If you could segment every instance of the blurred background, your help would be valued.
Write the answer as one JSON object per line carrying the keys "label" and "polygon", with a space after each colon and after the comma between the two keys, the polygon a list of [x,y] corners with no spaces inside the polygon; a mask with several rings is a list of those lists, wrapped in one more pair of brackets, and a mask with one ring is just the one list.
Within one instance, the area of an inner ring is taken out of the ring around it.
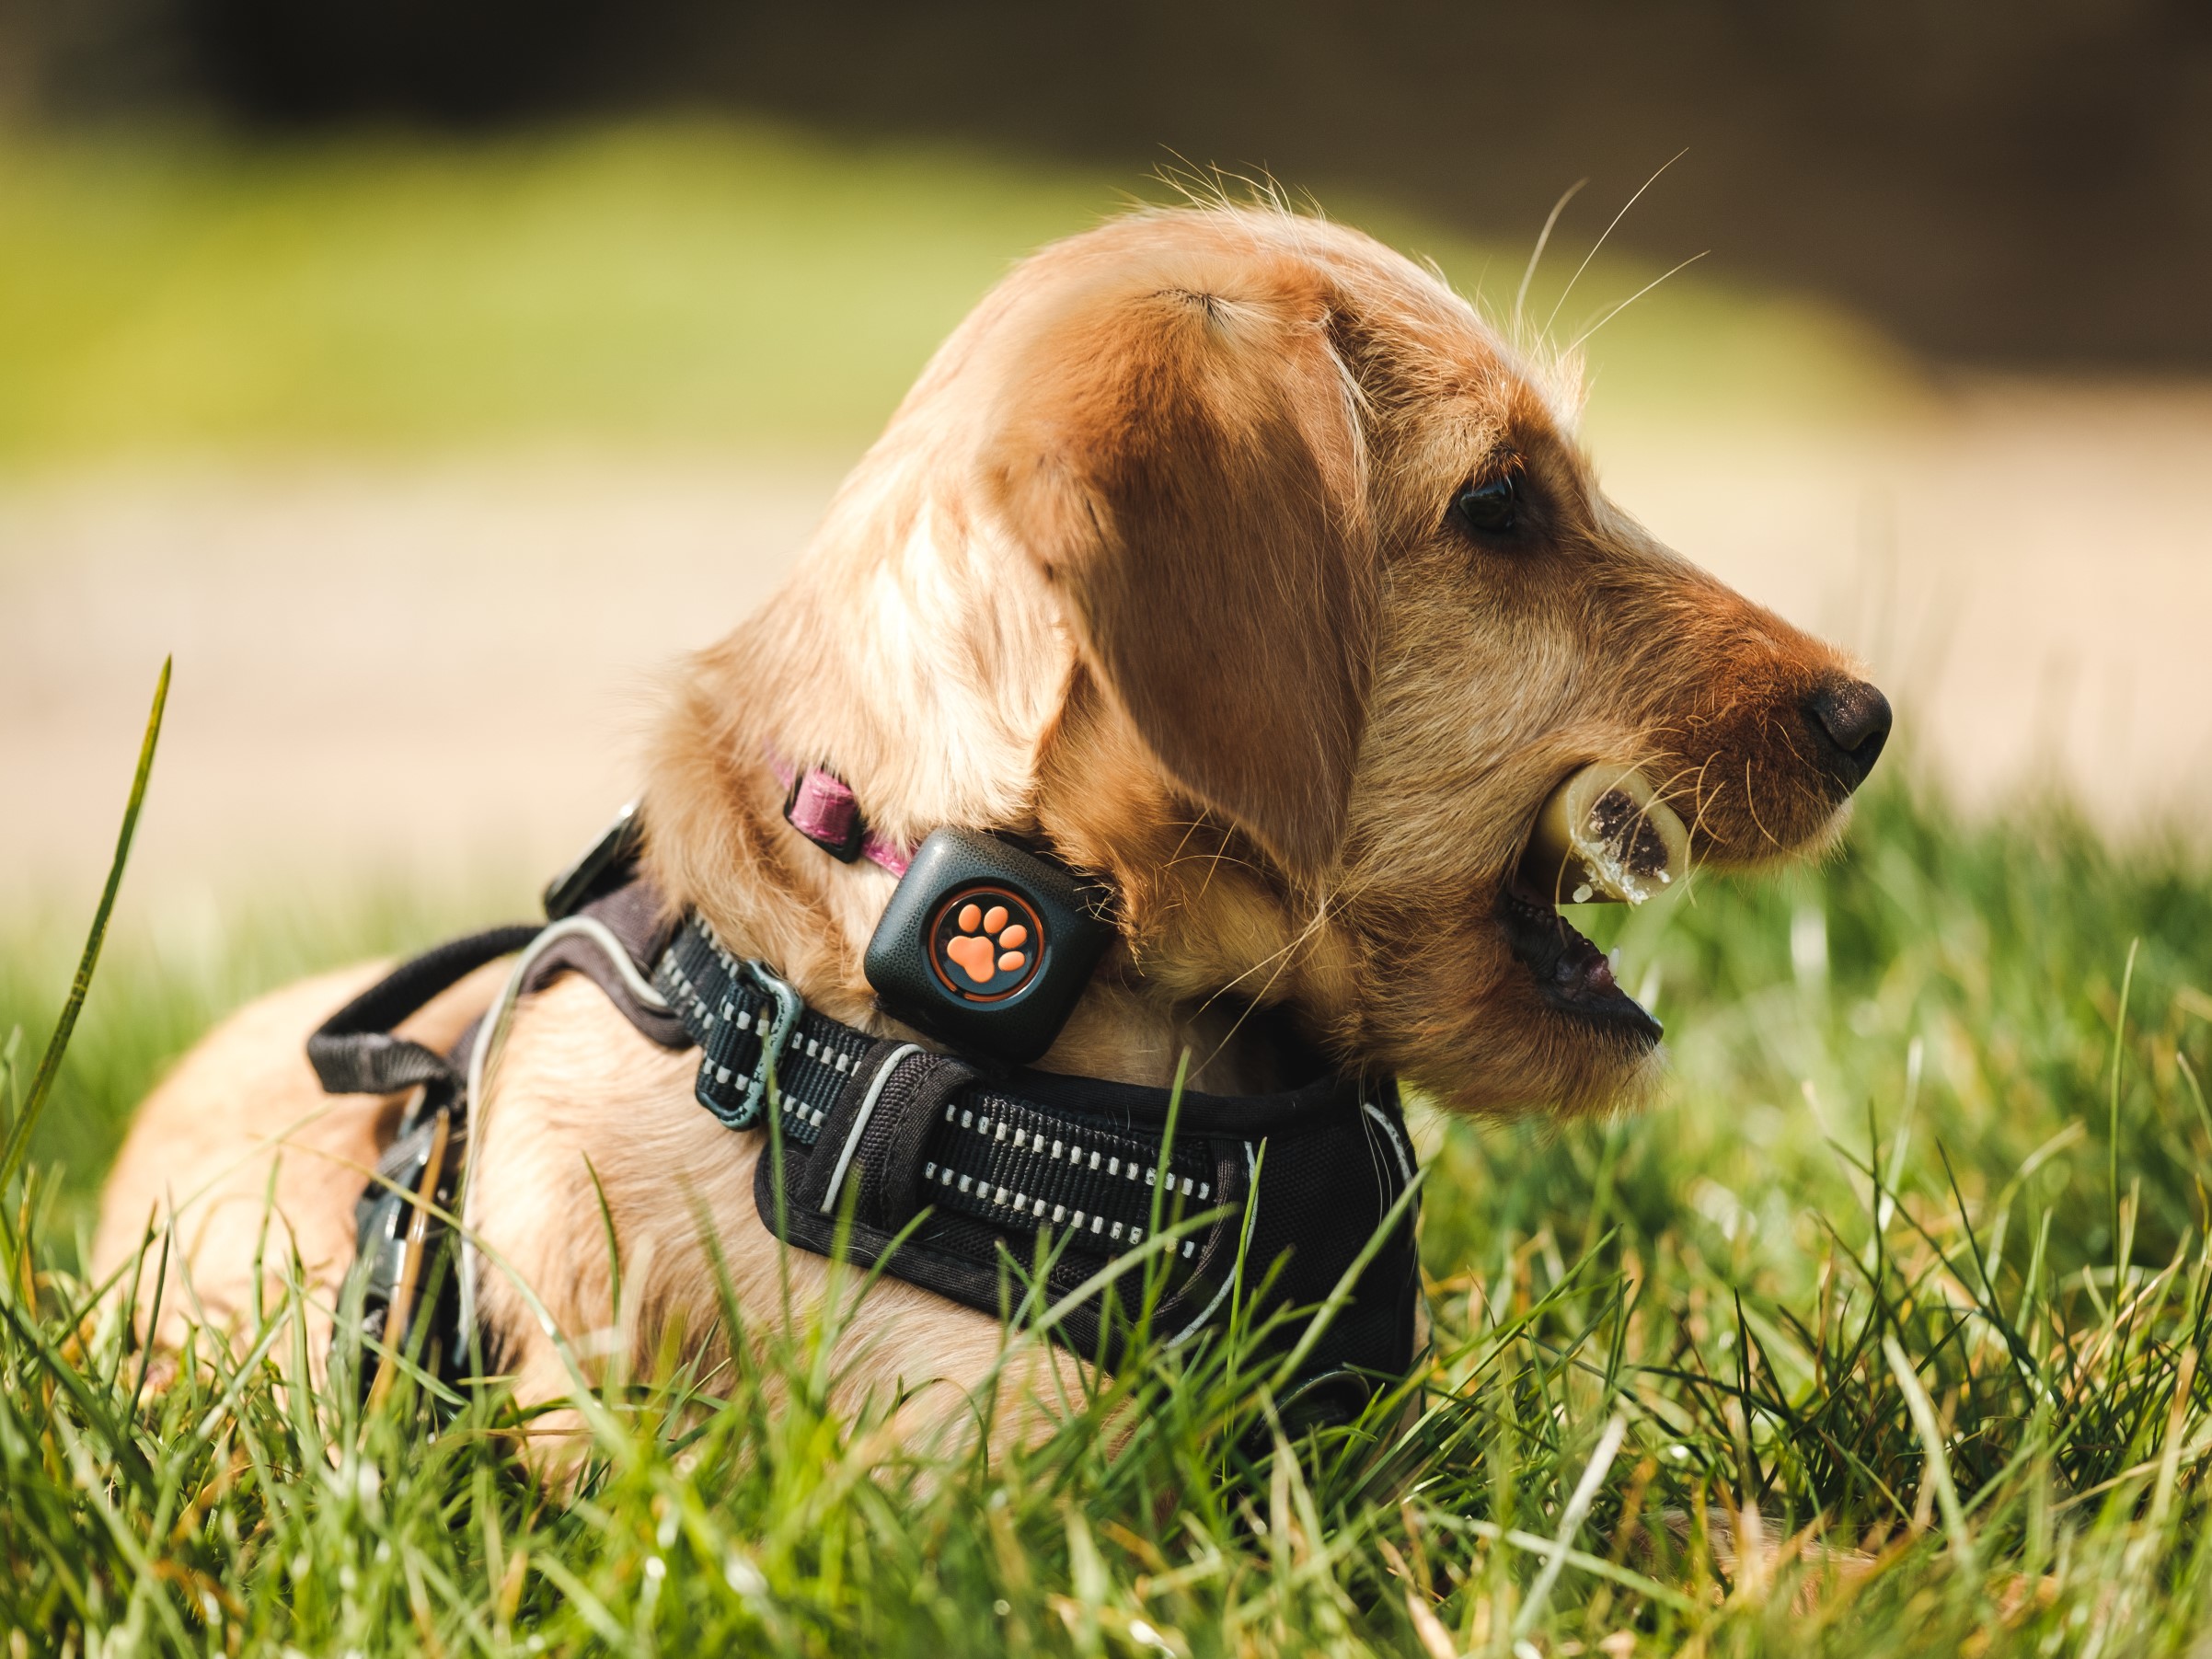
{"label": "blurred background", "polygon": [[[1260,181],[1432,261],[1464,294],[1588,359],[1587,442],[1616,500],[1723,578],[1860,652],[1895,704],[1898,731],[1838,857],[1781,874],[1683,883],[1659,904],[1577,916],[1668,1028],[1668,1088],[1641,1116],[1571,1125],[1417,1122],[1436,1329],[1520,1332],[1469,1395],[1551,1407],[1602,1331],[1674,1446],[1651,1496],[1686,1513],[1764,1493],[1844,1524],[1918,1488],[1923,1530],[1937,1481],[1873,1336],[1915,1354],[2011,1640],[2186,1618],[2205,1442],[2162,1369],[2202,1333],[2212,1200],[2212,6],[2204,0],[1133,0],[1111,9],[978,0],[0,0],[0,1143],[73,980],[162,658],[176,653],[167,729],[107,952],[30,1148],[61,1173],[44,1238],[86,1227],[98,1178],[146,1086],[223,1011],[286,977],[514,917],[637,785],[636,744],[668,665],[762,605],[933,347],[1023,253],[1137,202]],[[1936,1648],[1974,1590],[1951,1560],[1826,1604],[1798,1645]],[[1551,1487],[1550,1419],[1492,1417],[1456,1440],[1532,1518]],[[293,1497],[223,1480],[188,1505],[161,1564],[201,1612],[207,1538]],[[1371,1599],[1388,1521],[1302,1555]],[[571,1572],[629,1604],[626,1561],[585,1521]],[[997,1629],[954,1573],[928,1588],[945,1630]],[[233,1611],[316,1583],[241,1566]],[[1135,1581],[1207,1607],[1209,1564]],[[1694,1542],[1676,1581],[1699,1607],[1713,1585]],[[1867,1541],[1914,1573],[1932,1558],[1889,1531]],[[1583,1631],[1642,1616],[1604,1587]],[[1502,1553],[1469,1566],[1469,1586],[1507,1583]],[[1747,1581],[1728,1606],[1783,1629]],[[1101,1526],[1131,1482],[1087,1489]],[[802,1638],[816,1604],[777,1583]],[[189,1388],[142,1403],[184,1423]],[[469,1630],[506,1631],[511,1589]]]}
{"label": "blurred background", "polygon": [[733,625],[788,570],[833,487],[943,334],[1023,252],[1192,179],[1260,179],[1435,262],[1462,292],[1507,311],[1550,213],[1565,197],[1526,312],[1591,361],[1587,435],[1615,497],[1694,559],[1865,655],[1898,704],[1903,763],[1984,809],[2029,789],[2072,790],[2115,834],[2194,822],[2212,761],[2204,626],[2212,590],[2212,9],[2156,0],[2042,0],[2006,8],[1896,0],[1241,5],[709,4],[708,0],[0,0],[0,904],[81,915],[104,864],[155,670],[174,651],[177,685],[125,918],[188,942],[243,896],[374,883],[522,900],[631,789],[634,740],[664,666]]}

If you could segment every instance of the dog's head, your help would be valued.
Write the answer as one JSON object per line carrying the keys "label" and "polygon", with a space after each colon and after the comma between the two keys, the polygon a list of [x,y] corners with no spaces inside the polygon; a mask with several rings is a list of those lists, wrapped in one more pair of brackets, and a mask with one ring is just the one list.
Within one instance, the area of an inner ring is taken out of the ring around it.
{"label": "dog's head", "polygon": [[[871,745],[820,735],[861,789],[929,821],[1026,822],[1116,881],[1138,981],[1164,997],[1287,1005],[1344,1061],[1395,1072],[1465,1109],[1603,1104],[1635,1084],[1659,1037],[1595,951],[1515,870],[1540,806],[1567,776],[1592,761],[1633,763],[1676,806],[1703,862],[1742,867],[1822,847],[1887,733],[1887,707],[1841,656],[1669,552],[1606,500],[1548,387],[1466,304],[1427,271],[1355,232],[1273,212],[1218,209],[1140,214],[1049,249],[1017,271],[940,353],[832,518],[829,558],[865,560],[845,585],[845,625],[873,628],[870,697],[885,707]],[[893,609],[950,620],[934,651],[881,624]],[[882,678],[903,651],[919,664],[905,690]]]}
{"label": "dog's head", "polygon": [[[1342,1049],[1466,1106],[1599,1102],[1619,1094],[1655,1045],[1658,1031],[1542,895],[1514,873],[1538,808],[1567,774],[1593,760],[1634,762],[1678,808],[1702,861],[1743,866],[1820,846],[1880,750],[1887,709],[1838,654],[1669,552],[1607,501],[1547,390],[1464,303],[1420,268],[1354,233],[1272,213],[1162,214],[1116,225],[1046,257],[1006,319],[1003,400],[981,463],[998,516],[1060,598],[1080,651],[1044,807],[1121,878],[1154,972],[1299,1002]],[[1192,804],[1230,833],[1192,835]]]}

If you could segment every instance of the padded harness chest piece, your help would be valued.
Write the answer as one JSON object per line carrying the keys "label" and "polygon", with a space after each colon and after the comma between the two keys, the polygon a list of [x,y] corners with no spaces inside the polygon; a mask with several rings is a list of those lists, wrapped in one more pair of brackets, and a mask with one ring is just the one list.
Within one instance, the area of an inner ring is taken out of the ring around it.
{"label": "padded harness chest piece", "polygon": [[[1348,1415],[1412,1363],[1419,1293],[1414,1163],[1393,1083],[1332,1075],[1271,1096],[1217,1097],[978,1064],[854,1029],[812,1008],[766,964],[735,957],[696,914],[674,923],[652,886],[634,874],[636,830],[628,821],[556,890],[578,913],[556,939],[519,927],[453,942],[403,965],[327,1022],[308,1045],[328,1091],[389,1093],[420,1086],[398,1143],[363,1201],[351,1306],[385,1351],[413,1351],[432,1373],[455,1377],[477,1338],[441,1285],[454,1239],[432,1211],[451,1206],[471,1108],[465,1086],[474,1031],[443,1057],[392,1034],[394,1026],[477,964],[528,945],[536,954],[524,989],[572,970],[588,974],[646,1037],[666,1048],[699,1047],[696,1098],[725,1127],[769,1135],[755,1171],[755,1208],[769,1232],[795,1247],[848,1257],[995,1317],[1061,1308],[1052,1340],[1112,1367],[1146,1296],[1154,1334],[1172,1348],[1224,1330],[1234,1309],[1250,1327],[1328,1307],[1327,1324],[1308,1346],[1299,1388],[1312,1416]],[[915,858],[911,903],[880,929],[868,966],[885,996],[940,998],[911,1024],[948,1034],[978,1006],[1039,1009],[1014,1049],[1049,1042],[1110,933],[1067,873],[992,837],[939,831]],[[1300,1341],[1301,1317],[1268,1341]]]}
{"label": "padded harness chest piece", "polygon": [[1216,1097],[1024,1070],[996,1074],[911,1042],[874,1038],[806,1009],[775,1059],[778,1008],[760,987],[761,968],[728,953],[698,916],[686,919],[662,955],[654,980],[704,1050],[696,1089],[702,1104],[725,1123],[769,1074],[771,1147],[755,1164],[755,1209],[776,1237],[824,1255],[836,1250],[842,1225],[848,1258],[996,1316],[1026,1304],[1031,1314],[1091,1286],[1052,1332],[1082,1357],[1115,1362],[1134,1313],[1140,1266],[1155,1257],[1164,1276],[1151,1327],[1176,1345],[1225,1322],[1236,1284],[1268,1286],[1263,1307],[1246,1306],[1247,1319],[1324,1304],[1375,1240],[1377,1244],[1309,1356],[1306,1377],[1337,1376],[1354,1407],[1377,1380],[1400,1377],[1411,1360],[1418,1292],[1411,1150],[1393,1084],[1331,1076],[1273,1096]]}

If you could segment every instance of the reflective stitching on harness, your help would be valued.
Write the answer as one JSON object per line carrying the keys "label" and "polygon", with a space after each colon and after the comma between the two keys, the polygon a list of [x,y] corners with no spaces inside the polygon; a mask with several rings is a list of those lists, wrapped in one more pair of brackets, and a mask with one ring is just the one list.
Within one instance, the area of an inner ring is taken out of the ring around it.
{"label": "reflective stitching on harness", "polygon": [[[1251,1142],[1246,1141],[1243,1146],[1248,1167],[1245,1214],[1238,1250],[1240,1259],[1248,1249],[1259,1209],[1259,1193],[1257,1177],[1257,1156]],[[1233,1272],[1225,1277],[1212,1300],[1190,1323],[1165,1344],[1169,1349],[1179,1346],[1207,1326],[1227,1295],[1236,1277]]]}
{"label": "reflective stitching on harness", "polygon": [[[554,945],[568,938],[585,939],[610,955],[626,985],[645,1007],[668,1009],[668,1000],[639,973],[626,947],[603,922],[580,914],[556,921],[539,932],[519,954],[491,1009],[485,1016],[469,1057],[465,1100],[472,1119],[468,1147],[464,1154],[456,1210],[462,1219],[465,1240],[475,1236],[472,1211],[475,1147],[482,1145],[490,1112],[485,1087],[494,1052],[501,1044],[532,966]],[[477,1252],[465,1242],[458,1258],[459,1334],[464,1346],[474,1340],[478,1274]],[[555,1335],[549,1316],[540,1311],[540,1320],[549,1336]]]}
{"label": "reflective stitching on harness", "polygon": [[1399,1163],[1401,1180],[1410,1183],[1413,1176],[1413,1162],[1395,1126],[1391,1123],[1388,1116],[1369,1101],[1362,1100],[1362,1112],[1373,1120],[1383,1131],[1389,1142]]}
{"label": "reflective stitching on harness", "polygon": [[[838,1195],[861,1136],[873,1114],[883,1089],[894,1070],[907,1057],[923,1052],[919,1044],[909,1043],[900,1046],[888,1056],[870,1083],[830,1177],[824,1197],[819,1208],[824,1215],[834,1213]],[[817,1124],[822,1121],[822,1113],[816,1112],[813,1117]]]}
{"label": "reflective stitching on harness", "polygon": [[[867,1060],[874,1077],[858,1077],[876,1040],[810,1008],[766,969],[733,956],[695,915],[669,932],[658,896],[641,885],[561,934],[594,937],[583,972],[614,991],[620,1008],[654,1042],[675,1047],[674,1026],[702,1048],[695,1088],[702,1105],[732,1127],[775,1108],[795,1155],[789,1167],[831,1213],[860,1195],[853,1236],[857,1259],[988,1314],[997,1307],[1007,1255],[1073,1240],[1074,1258],[1047,1269],[1062,1293],[1093,1273],[1099,1254],[1160,1247],[1153,1224],[1178,1227],[1181,1204],[1209,1202],[1241,1143],[1248,1169],[1240,1231],[1223,1215],[1197,1238],[1168,1236],[1176,1263],[1208,1262],[1206,1285],[1180,1274],[1168,1289],[1179,1345],[1220,1324],[1239,1274],[1228,1264],[1250,1252],[1262,1274],[1286,1274],[1267,1306],[1312,1303],[1362,1250],[1370,1217],[1365,1180],[1345,1178],[1373,1168],[1376,1203],[1385,1207],[1418,1177],[1413,1154],[1390,1095],[1363,1095],[1353,1078],[1325,1080],[1283,1095],[1217,1103],[1199,1095],[1183,1103],[1189,1139],[1168,1148],[1158,1115],[1164,1093],[1077,1077],[1031,1093],[1023,1081],[982,1082],[965,1066],[943,1078],[927,1115],[882,1139],[890,1076],[908,1055]],[[1300,1375],[1369,1378],[1410,1361],[1417,1293],[1409,1220],[1369,1270]],[[1111,1288],[1074,1309],[1051,1335],[1075,1351],[1117,1364],[1113,1308],[1126,1294]],[[398,1208],[363,1203],[361,1254],[404,1276],[419,1253]],[[764,1221],[792,1248],[830,1251],[833,1216],[773,1204],[764,1162],[755,1186]],[[512,992],[484,1025],[470,1064],[478,1087],[453,1089],[452,1109],[494,1111],[483,1075],[495,1065]],[[812,1158],[833,1159],[820,1135],[847,1084],[871,1097],[835,1150],[833,1179],[824,1184]],[[432,1372],[455,1377],[469,1354],[449,1307],[435,1309]],[[375,1018],[385,1042],[417,982],[429,983],[419,960],[399,971]],[[405,1304],[367,1300],[372,1342],[407,1342]],[[935,1210],[903,1244],[892,1241],[916,1189],[925,1187]],[[467,1295],[480,1268],[462,1226],[449,1239]],[[1257,1146],[1282,1126],[1266,1161],[1276,1200],[1261,1215]],[[535,957],[553,930],[518,927],[495,931]],[[473,1196],[456,1154],[451,1207],[465,1218]],[[1284,1195],[1311,1194],[1292,1216]]]}
{"label": "reflective stitching on harness", "polygon": [[[1175,1262],[1212,1262],[1204,1286],[1179,1275],[1167,1295],[1179,1310],[1188,1308],[1183,1286],[1208,1302],[1194,1317],[1177,1312],[1176,1345],[1218,1325],[1247,1251],[1267,1274],[1288,1273],[1271,1301],[1311,1302],[1366,1247],[1366,1181],[1343,1179],[1371,1163],[1380,1206],[1417,1179],[1414,1157],[1389,1095],[1365,1095],[1353,1078],[1323,1080],[1277,1097],[1184,1102],[1189,1136],[1165,1146],[1158,1092],[1077,1077],[1031,1095],[1020,1078],[986,1082],[954,1060],[926,1115],[881,1140],[889,1078],[921,1045],[903,1044],[871,1066],[864,1100],[835,1149],[819,1144],[822,1128],[877,1040],[812,1009],[764,966],[734,958],[693,915],[658,949],[647,994],[616,1002],[656,1043],[676,1044],[645,1018],[663,1008],[702,1051],[696,1087],[701,1104],[730,1127],[773,1104],[794,1152],[788,1177],[824,1197],[788,1211],[771,1203],[769,1165],[756,1165],[756,1201],[770,1229],[790,1246],[826,1254],[833,1247],[829,1218],[857,1188],[856,1258],[969,1306],[991,1311],[1007,1254],[1024,1255],[1023,1238],[1077,1240],[1075,1258],[1047,1269],[1063,1291],[1094,1273],[1098,1256],[1159,1246],[1154,1225],[1178,1227],[1185,1202],[1209,1203],[1241,1144],[1248,1169],[1238,1230],[1222,1215],[1197,1237],[1169,1237]],[[1369,1270],[1344,1318],[1314,1353],[1312,1370],[1338,1376],[1393,1370],[1410,1354],[1416,1288],[1409,1224]],[[1080,1353],[1112,1353],[1112,1308],[1125,1293],[1108,1289],[1072,1312],[1053,1337]],[[455,1104],[485,1106],[485,1071],[495,1064],[512,993],[486,1021],[468,1065],[478,1086]],[[383,1234],[378,1258],[404,1273],[414,1253],[395,1212],[363,1209],[361,1237]],[[649,889],[604,913],[634,975],[648,948],[628,939]],[[1267,1162],[1277,1197],[1261,1228],[1258,1145],[1282,1135]],[[904,1244],[893,1233],[916,1222],[905,1206],[922,1186],[936,1202]],[[534,958],[554,930],[503,929]],[[472,1320],[477,1260],[457,1250]],[[467,1176],[456,1168],[454,1209],[468,1215]],[[1313,1192],[1312,1209],[1285,1215],[1283,1195]],[[806,1176],[817,1155],[833,1166],[828,1182]],[[604,923],[582,917],[561,934],[590,935]],[[1378,1128],[1391,1154],[1373,1148]]]}

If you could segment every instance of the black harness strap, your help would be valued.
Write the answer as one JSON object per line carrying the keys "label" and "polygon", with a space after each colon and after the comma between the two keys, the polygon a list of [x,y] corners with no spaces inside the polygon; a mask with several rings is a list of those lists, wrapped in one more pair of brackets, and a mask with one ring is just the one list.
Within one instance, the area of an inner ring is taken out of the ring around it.
{"label": "black harness strap", "polygon": [[[529,925],[501,927],[453,940],[409,961],[339,1010],[306,1042],[307,1057],[327,1093],[383,1095],[416,1090],[395,1141],[378,1160],[375,1174],[356,1204],[356,1261],[340,1309],[358,1293],[364,1351],[358,1381],[363,1399],[388,1384],[398,1354],[406,1353],[435,1377],[459,1376],[467,1343],[458,1327],[457,1287],[447,1228],[435,1214],[454,1205],[467,1144],[466,1045],[449,1056],[395,1034],[392,1029],[469,974],[527,945],[540,930]],[[382,1346],[382,1358],[369,1364],[369,1345]]]}
{"label": "black harness strap", "polygon": [[[1314,1307],[1329,1296],[1412,1180],[1413,1162],[1394,1084],[1329,1076],[1284,1095],[1230,1098],[1185,1092],[1169,1144],[1169,1091],[1024,1070],[989,1077],[960,1058],[864,1033],[807,1008],[775,974],[728,952],[696,914],[681,925],[656,964],[653,981],[703,1053],[694,1092],[703,1107],[732,1129],[765,1123],[766,1101],[778,1100],[776,1149],[756,1165],[755,1207],[771,1234],[821,1254],[832,1253],[845,1215],[850,1256],[973,1308],[1000,1313],[1009,1274],[1029,1275],[1045,1262],[1043,1288],[1055,1299],[1146,1247],[1155,1231],[1204,1217],[1165,1248],[1166,1289],[1153,1328],[1192,1338],[1224,1317],[1239,1255],[1255,1279],[1274,1270],[1271,1307]],[[1396,1377],[1411,1363],[1418,1277],[1410,1213],[1363,1274],[1353,1301],[1316,1346],[1312,1373],[1347,1368]],[[1112,1291],[1074,1311],[1054,1335],[1085,1356],[1116,1357],[1127,1311]]]}
{"label": "black harness strap", "polygon": [[[524,988],[531,993],[541,989],[566,972],[581,973],[615,1004],[636,1029],[661,1047],[680,1051],[692,1046],[695,1041],[674,1012],[642,1002],[604,949],[582,939],[556,939],[536,959]],[[590,918],[612,934],[641,977],[661,958],[677,927],[677,918],[664,906],[656,890],[647,881],[630,881],[597,896],[571,912],[553,913],[554,921],[573,914]]]}
{"label": "black harness strap", "polygon": [[[993,1075],[915,1043],[876,1038],[806,1008],[793,988],[762,964],[732,956],[697,915],[674,924],[649,884],[639,879],[598,893],[581,912],[605,924],[668,1005],[665,1012],[640,1002],[593,947],[558,940],[531,972],[532,990],[564,970],[585,971],[653,1042],[702,1050],[694,1090],[701,1105],[732,1130],[770,1129],[771,1151],[757,1161],[755,1206],[772,1235],[821,1254],[844,1245],[853,1259],[995,1316],[1030,1278],[1054,1302],[1143,1251],[1157,1257],[1163,1282],[1151,1323],[1173,1345],[1224,1325],[1239,1273],[1267,1296],[1247,1318],[1322,1304],[1369,1245],[1413,1180],[1414,1164],[1393,1083],[1332,1076],[1273,1096],[1226,1097],[1158,1089],[1026,1070]],[[539,930],[521,926],[470,936],[412,961],[347,1007],[309,1041],[317,1074],[333,1092],[389,1092],[420,1083],[467,1129],[466,1049],[445,1057],[390,1034],[390,1027],[482,962],[527,944]],[[1361,1273],[1350,1299],[1311,1348],[1304,1372],[1319,1411],[1353,1413],[1378,1381],[1401,1376],[1411,1361],[1419,1285],[1410,1204]],[[419,1107],[360,1206],[363,1325],[380,1332],[410,1208],[399,1192],[421,1184],[428,1142]],[[1056,1324],[1053,1338],[1082,1356],[1117,1364],[1140,1276],[1127,1272]],[[410,1328],[392,1339],[458,1356],[471,1333],[442,1331],[427,1342]],[[450,1203],[457,1157],[432,1185]]]}
{"label": "black harness strap", "polygon": [[473,971],[525,947],[541,929],[532,925],[510,925],[451,940],[407,962],[334,1014],[306,1041],[307,1056],[325,1091],[333,1094],[389,1094],[433,1082],[452,1086],[458,1080],[453,1062],[419,1043],[395,1035],[393,1029]]}
{"label": "black harness strap", "polygon": [[773,1075],[780,1105],[780,1131],[788,1140],[812,1146],[838,1096],[874,1039],[804,1007],[795,991],[766,970],[730,955],[696,915],[685,921],[653,967],[653,984],[674,1009],[687,1038],[704,1053],[695,1086],[696,1098],[726,1127],[748,1130],[761,1122]]}

